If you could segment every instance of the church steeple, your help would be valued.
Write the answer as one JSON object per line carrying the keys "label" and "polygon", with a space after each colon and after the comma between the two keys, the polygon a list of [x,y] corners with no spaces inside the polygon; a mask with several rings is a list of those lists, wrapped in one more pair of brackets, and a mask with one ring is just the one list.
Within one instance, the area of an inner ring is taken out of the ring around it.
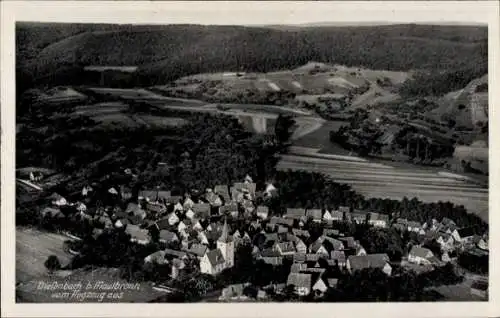
{"label": "church steeple", "polygon": [[234,241],[233,240],[232,236],[229,235],[229,230],[227,225],[227,221],[225,217],[224,222],[224,224],[222,229],[222,233],[218,240],[220,242],[226,243]]}

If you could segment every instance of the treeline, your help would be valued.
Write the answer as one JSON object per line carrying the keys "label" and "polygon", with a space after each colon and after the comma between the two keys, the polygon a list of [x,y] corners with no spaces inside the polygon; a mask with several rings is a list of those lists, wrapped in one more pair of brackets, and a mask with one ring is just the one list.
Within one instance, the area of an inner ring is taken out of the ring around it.
{"label": "treeline", "polygon": [[368,210],[423,223],[428,222],[434,218],[440,220],[445,217],[454,220],[459,227],[475,227],[476,233],[481,235],[488,230],[488,224],[476,215],[467,212],[465,208],[449,202],[439,202],[427,203],[421,202],[417,198],[398,200],[374,198],[368,199],[356,192],[349,185],[337,183],[322,174],[316,173],[292,171],[277,171],[274,180],[279,192],[279,198],[275,198],[268,204],[279,213],[285,213],[287,207],[319,208],[336,209],[340,206],[347,206],[353,209]]}
{"label": "treeline", "polygon": [[471,64],[443,71],[438,70],[432,71],[418,72],[410,79],[403,83],[399,90],[400,95],[405,98],[424,96],[441,96],[447,93],[461,89],[462,89],[473,80],[488,73],[488,59],[487,54],[488,50],[487,46],[487,42],[483,42],[479,47],[481,56]]}
{"label": "treeline", "polygon": [[81,73],[81,66],[92,64],[99,65],[131,65],[140,66],[135,84],[142,85],[164,84],[169,81],[189,74],[219,71],[248,71],[265,72],[278,69],[294,68],[312,60],[322,62],[391,70],[432,69],[458,69],[464,66],[476,64],[483,58],[480,41],[487,39],[487,28],[477,27],[461,27],[414,25],[348,27],[316,27],[285,30],[236,26],[210,26],[188,25],[153,26],[106,26],[101,29],[109,32],[96,32],[100,27],[78,27],[68,31],[49,31],[73,27],[61,24],[48,29],[41,25],[18,25],[16,36],[19,48],[17,52],[18,80],[19,87],[28,87],[34,85],[78,84],[82,77],[66,75]]}

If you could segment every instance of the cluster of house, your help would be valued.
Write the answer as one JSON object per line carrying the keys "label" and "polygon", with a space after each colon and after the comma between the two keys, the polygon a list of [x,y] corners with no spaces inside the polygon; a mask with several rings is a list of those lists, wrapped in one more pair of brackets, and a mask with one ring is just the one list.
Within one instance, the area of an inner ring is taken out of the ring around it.
{"label": "cluster of house", "polygon": [[[271,216],[267,206],[255,205],[256,185],[248,175],[243,182],[235,183],[230,187],[226,185],[218,185],[196,198],[188,194],[181,196],[172,196],[170,191],[146,190],[139,192],[137,201],[129,202],[126,209],[115,208],[104,208],[92,215],[87,214],[87,208],[83,202],[70,203],[57,193],[51,196],[52,207],[45,208],[42,213],[56,217],[62,214],[58,208],[64,205],[73,205],[81,216],[95,220],[103,224],[105,228],[124,228],[134,242],[147,245],[156,233],[158,240],[167,247],[144,258],[145,263],[170,264],[172,269],[171,277],[175,278],[186,266],[187,261],[192,258],[198,259],[201,273],[216,275],[234,265],[235,250],[239,244],[251,244],[253,257],[273,266],[280,266],[287,257],[293,264],[285,286],[293,285],[296,293],[303,296],[311,293],[322,294],[329,288],[334,288],[338,280],[324,275],[328,268],[337,267],[352,273],[367,268],[378,268],[388,275],[393,271],[387,254],[368,254],[358,240],[345,235],[335,228],[336,221],[343,222],[365,223],[380,228],[393,227],[403,230],[417,233],[422,240],[436,239],[444,252],[441,260],[422,244],[413,247],[407,257],[408,262],[415,264],[438,266],[451,260],[447,253],[459,247],[480,250],[484,252],[488,250],[487,236],[476,236],[472,228],[458,228],[453,221],[445,218],[439,222],[435,220],[423,224],[399,218],[391,223],[388,215],[351,209],[342,206],[335,210],[288,208],[284,216]],[[309,221],[323,224],[323,234],[313,241],[309,232],[305,229]],[[129,201],[133,194],[125,188],[109,188],[108,193]],[[232,228],[228,220],[243,218],[247,221],[245,230]],[[273,196],[277,189],[270,183],[263,192],[264,196]],[[93,190],[89,185],[82,189],[82,197],[89,196]],[[225,297],[235,297],[232,292],[226,292]],[[95,235],[103,231],[95,228]]]}

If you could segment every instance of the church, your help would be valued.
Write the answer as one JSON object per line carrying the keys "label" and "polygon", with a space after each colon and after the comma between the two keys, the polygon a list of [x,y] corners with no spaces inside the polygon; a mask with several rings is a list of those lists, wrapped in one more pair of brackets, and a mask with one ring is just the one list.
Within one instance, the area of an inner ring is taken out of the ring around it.
{"label": "church", "polygon": [[233,267],[234,263],[234,242],[233,237],[229,235],[229,231],[228,228],[227,223],[225,220],[221,235],[217,241],[217,248],[208,252],[201,258],[200,263],[200,271],[205,274],[216,275],[225,269]]}

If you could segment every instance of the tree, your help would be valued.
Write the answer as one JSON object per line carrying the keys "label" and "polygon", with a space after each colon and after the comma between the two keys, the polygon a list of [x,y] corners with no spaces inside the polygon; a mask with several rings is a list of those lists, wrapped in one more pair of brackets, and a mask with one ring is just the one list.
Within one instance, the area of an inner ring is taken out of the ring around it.
{"label": "tree", "polygon": [[58,270],[61,269],[61,265],[59,260],[57,256],[53,255],[50,255],[47,259],[44,264],[46,268],[50,271]]}
{"label": "tree", "polygon": [[292,134],[291,129],[295,122],[290,116],[280,114],[277,119],[276,121],[275,128],[275,135],[277,140],[279,144],[283,145],[284,144],[288,141]]}

